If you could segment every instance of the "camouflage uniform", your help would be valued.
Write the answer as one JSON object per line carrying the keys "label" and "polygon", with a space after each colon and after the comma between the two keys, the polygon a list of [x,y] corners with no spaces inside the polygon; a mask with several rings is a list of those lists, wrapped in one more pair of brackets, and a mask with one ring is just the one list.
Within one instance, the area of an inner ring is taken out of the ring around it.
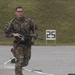
{"label": "camouflage uniform", "polygon": [[[23,75],[22,72],[22,67],[27,66],[29,61],[31,57],[31,38],[28,38],[24,41],[26,42],[21,42],[19,38],[15,37],[15,39],[13,43],[13,47],[14,47],[12,50],[13,55],[16,57],[17,61],[15,64],[15,75]],[[32,34],[30,33],[34,34],[35,31],[37,34],[37,27],[34,22],[34,21],[29,18],[25,17],[22,17],[22,18],[18,20],[19,19],[15,18],[7,24],[6,25],[3,30],[6,37],[12,37],[14,36],[10,33],[10,29],[13,33],[13,31],[26,30],[24,31],[28,34]],[[6,32],[9,31],[9,33]]]}

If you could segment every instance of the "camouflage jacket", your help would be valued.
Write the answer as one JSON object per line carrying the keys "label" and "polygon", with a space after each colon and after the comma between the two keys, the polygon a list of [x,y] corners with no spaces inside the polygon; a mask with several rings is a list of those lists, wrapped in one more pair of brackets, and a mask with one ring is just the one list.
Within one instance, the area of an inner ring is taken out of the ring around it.
{"label": "camouflage jacket", "polygon": [[[22,17],[22,18],[18,20],[15,16],[15,18],[11,20],[11,21],[6,24],[3,30],[3,34],[4,33],[6,37],[12,37],[12,33],[10,31],[14,32],[18,31],[17,32],[21,30],[24,30],[26,32],[24,33],[31,34],[35,34],[33,33],[37,34],[37,31],[38,29],[36,25],[32,19],[26,17]],[[17,41],[19,40],[15,38]],[[7,33],[8,32],[10,33]]]}

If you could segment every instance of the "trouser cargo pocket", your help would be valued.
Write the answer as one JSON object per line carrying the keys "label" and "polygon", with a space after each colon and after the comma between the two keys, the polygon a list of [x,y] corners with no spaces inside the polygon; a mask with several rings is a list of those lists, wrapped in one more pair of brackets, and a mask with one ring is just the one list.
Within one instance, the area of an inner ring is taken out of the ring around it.
{"label": "trouser cargo pocket", "polygon": [[11,48],[11,51],[14,57],[16,57],[16,53],[14,48]]}

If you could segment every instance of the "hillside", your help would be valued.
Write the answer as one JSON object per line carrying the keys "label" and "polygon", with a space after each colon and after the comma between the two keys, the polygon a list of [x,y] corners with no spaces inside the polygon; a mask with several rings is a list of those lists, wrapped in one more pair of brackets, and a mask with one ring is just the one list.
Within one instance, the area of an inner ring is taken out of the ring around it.
{"label": "hillside", "polygon": [[[1,30],[0,35],[0,44],[10,44],[11,38],[9,42],[8,40],[10,39],[4,38],[4,37],[2,33],[2,29],[7,22],[11,20],[14,16],[14,11],[15,7],[20,6],[24,7],[25,11],[25,15],[34,19],[37,24],[39,28],[39,37],[42,37],[44,39],[43,41],[39,41],[35,43],[37,44],[41,44],[41,45],[45,44],[45,32],[46,29],[55,29],[57,32],[57,44],[60,45],[65,45],[63,44],[70,45],[75,45],[75,0],[5,0],[7,1],[3,0],[0,0],[0,32]],[[49,42],[50,43],[53,41]]]}

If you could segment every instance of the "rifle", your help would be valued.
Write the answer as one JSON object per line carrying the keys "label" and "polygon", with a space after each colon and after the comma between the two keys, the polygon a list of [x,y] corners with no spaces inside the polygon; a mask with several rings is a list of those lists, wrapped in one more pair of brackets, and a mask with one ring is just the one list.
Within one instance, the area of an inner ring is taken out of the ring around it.
{"label": "rifle", "polygon": [[24,41],[28,38],[32,38],[33,37],[35,39],[44,40],[42,38],[38,38],[38,35],[34,36],[36,35],[29,34],[25,34],[25,32],[21,31],[17,32],[15,32],[21,34],[23,36],[20,37],[21,41]]}
{"label": "rifle", "polygon": [[[21,37],[20,35],[20,40],[23,41],[27,40],[26,39],[34,37],[35,39],[44,40],[41,38],[37,38],[38,35],[34,36],[36,35],[28,34],[24,31],[26,30],[14,31],[9,30],[5,33],[7,34],[14,33],[18,33],[22,35]],[[8,36],[7,35],[7,37],[8,37]]]}

